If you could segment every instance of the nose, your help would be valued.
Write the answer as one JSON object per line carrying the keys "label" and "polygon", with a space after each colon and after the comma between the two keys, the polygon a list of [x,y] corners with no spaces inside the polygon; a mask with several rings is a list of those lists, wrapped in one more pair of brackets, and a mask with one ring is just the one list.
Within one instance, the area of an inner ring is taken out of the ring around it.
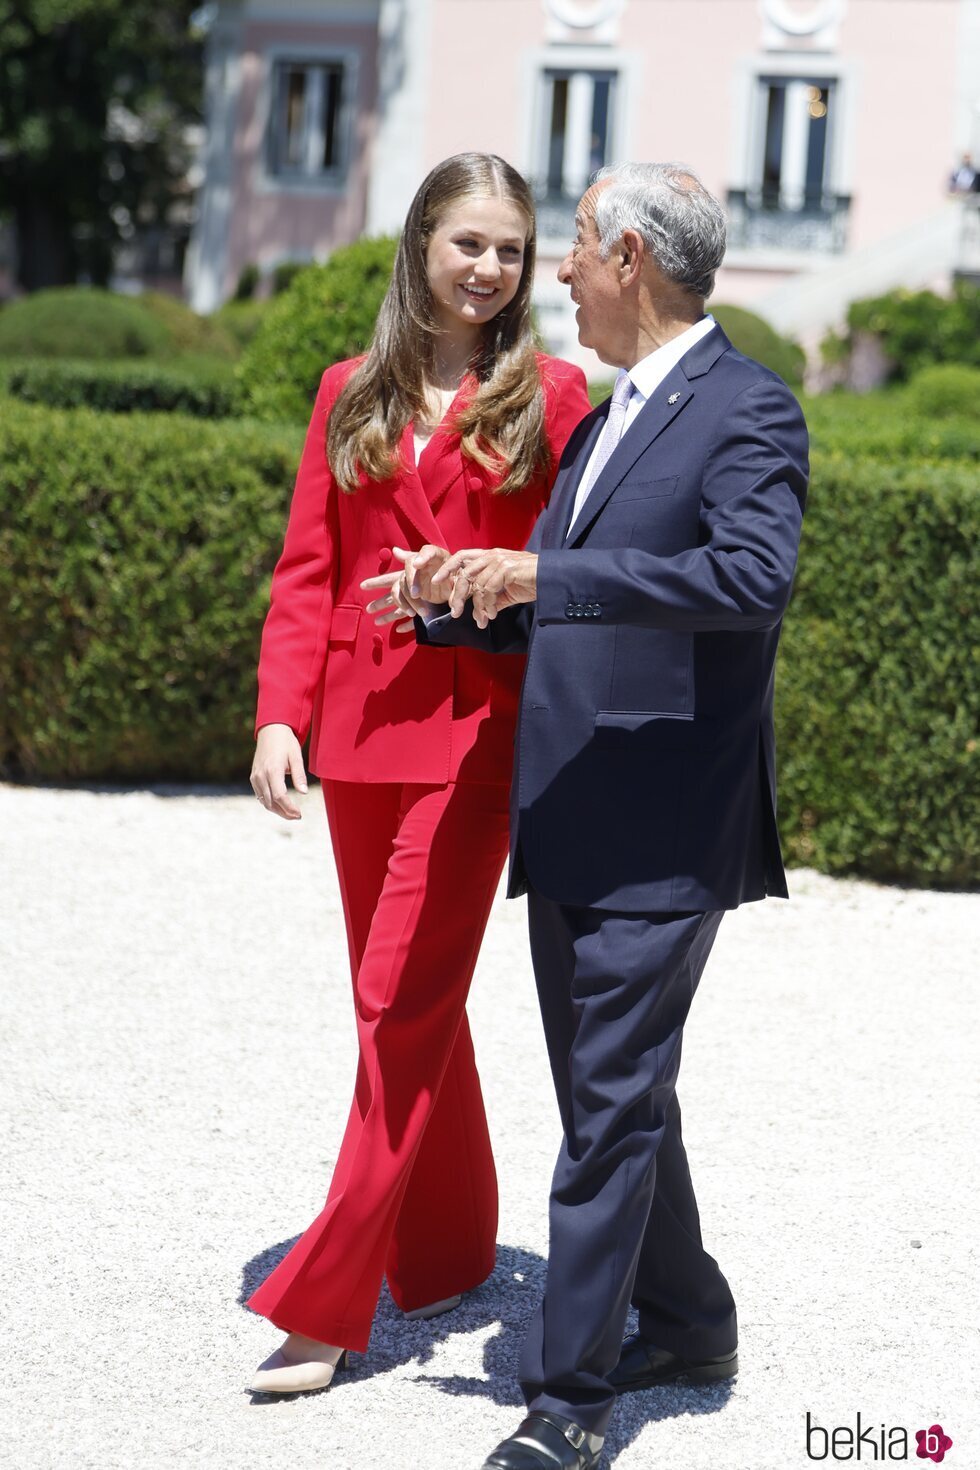
{"label": "nose", "polygon": [[491,245],[473,264],[473,272],[480,280],[493,281],[500,276],[500,262],[496,251]]}
{"label": "nose", "polygon": [[571,278],[572,252],[570,248],[569,251],[559,265],[557,273],[557,278],[560,283],[566,285],[570,284]]}

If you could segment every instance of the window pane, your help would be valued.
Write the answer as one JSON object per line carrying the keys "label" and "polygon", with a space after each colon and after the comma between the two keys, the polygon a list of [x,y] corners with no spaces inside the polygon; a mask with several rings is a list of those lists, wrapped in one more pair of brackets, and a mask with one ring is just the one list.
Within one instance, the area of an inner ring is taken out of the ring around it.
{"label": "window pane", "polygon": [[768,88],[768,98],[763,166],[762,193],[763,205],[778,208],[781,180],[785,105],[785,86],[773,85]]}
{"label": "window pane", "polygon": [[824,193],[824,179],[825,173],[830,93],[828,88],[814,85],[810,87],[808,108],[809,122],[805,185],[805,204],[815,208],[821,204]]}
{"label": "window pane", "polygon": [[554,76],[550,78],[552,85],[552,92],[548,142],[547,191],[550,194],[561,194],[563,185],[563,168],[568,96],[568,79],[563,77]]}
{"label": "window pane", "polygon": [[338,160],[338,129],[341,95],[341,69],[337,67],[326,68],[323,91],[324,107],[323,132],[324,146],[322,166],[325,170],[336,168]]}
{"label": "window pane", "polygon": [[591,143],[589,169],[590,175],[610,161],[609,153],[610,135],[610,119],[613,85],[613,79],[609,77],[596,76],[594,88]]}
{"label": "window pane", "polygon": [[296,68],[290,68],[285,72],[282,158],[286,168],[297,168],[302,165],[303,155],[306,84],[306,71]]}

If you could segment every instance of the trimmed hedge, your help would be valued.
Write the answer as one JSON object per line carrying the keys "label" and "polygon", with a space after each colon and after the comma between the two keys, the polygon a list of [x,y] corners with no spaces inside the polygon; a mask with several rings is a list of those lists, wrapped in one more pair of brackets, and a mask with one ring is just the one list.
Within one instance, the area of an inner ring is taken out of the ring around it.
{"label": "trimmed hedge", "polygon": [[919,411],[919,402],[911,388],[893,388],[863,395],[837,391],[803,399],[812,450],[894,461],[910,459],[934,461],[955,460],[972,461],[980,457],[980,429],[976,414],[944,417]]}
{"label": "trimmed hedge", "polygon": [[780,823],[789,860],[836,874],[851,872],[886,881],[967,886],[980,878],[980,813],[976,727],[980,696],[975,652],[980,643],[980,615],[975,592],[980,579],[980,501],[975,470],[963,464],[886,464],[835,453],[815,456],[796,587],[781,643],[776,700],[780,758]]}
{"label": "trimmed hedge", "polygon": [[923,369],[911,380],[908,391],[909,400],[921,416],[946,420],[960,416],[971,416],[975,425],[980,414],[980,366],[950,363],[934,365]]}
{"label": "trimmed hedge", "polygon": [[117,420],[86,410],[58,411],[7,400],[0,405],[0,763],[10,772],[42,778],[245,780],[251,762],[257,640],[267,605],[268,581],[279,550],[302,434],[239,421],[213,424],[174,415],[130,416],[120,430]]}
{"label": "trimmed hedge", "polygon": [[306,424],[323,370],[331,364],[362,353],[370,342],[376,318],[390,278],[396,245],[394,238],[364,239],[335,251],[325,265],[310,265],[298,271],[288,289],[268,303],[262,323],[240,361],[239,374],[247,410],[261,419]]}
{"label": "trimmed hedge", "polygon": [[[9,774],[50,778],[244,780],[251,760],[255,662],[271,571],[278,553],[302,432],[238,421],[211,424],[178,416],[129,416],[121,432],[105,415],[43,409],[8,400],[0,403],[0,761]],[[786,621],[778,675],[781,827],[789,859],[833,873],[858,873],[885,881],[965,886],[978,880],[977,675],[980,503],[974,466],[963,461],[883,463],[835,447],[816,450],[796,593]],[[861,400],[870,419],[876,404]]]}
{"label": "trimmed hedge", "polygon": [[171,367],[154,362],[130,361],[104,363],[39,359],[20,364],[9,374],[7,391],[13,396],[32,403],[63,408],[87,407],[110,412],[179,412],[197,417],[218,418],[234,415],[237,405],[237,385],[231,368],[213,364],[186,366],[179,360]]}
{"label": "trimmed hedge", "polygon": [[174,350],[180,353],[213,358],[235,359],[239,354],[239,345],[235,337],[225,329],[223,324],[215,315],[207,316],[199,315],[183,302],[163,293],[148,291],[135,298],[140,306],[164,326]]}
{"label": "trimmed hedge", "polygon": [[165,353],[173,347],[169,329],[136,299],[96,288],[61,287],[44,290],[10,303],[0,313],[0,357],[34,357],[104,359],[151,356]]}
{"label": "trimmed hedge", "polygon": [[802,385],[806,359],[803,349],[789,339],[781,336],[759,315],[741,307],[710,303],[707,308],[739,351],[774,371],[791,387],[797,388]]}

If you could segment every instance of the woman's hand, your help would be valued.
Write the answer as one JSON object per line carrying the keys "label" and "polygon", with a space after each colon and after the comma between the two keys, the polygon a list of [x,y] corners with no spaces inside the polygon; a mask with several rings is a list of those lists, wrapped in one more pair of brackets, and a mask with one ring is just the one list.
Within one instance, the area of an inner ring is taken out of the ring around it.
{"label": "woman's hand", "polygon": [[428,595],[432,576],[449,556],[447,549],[426,545],[417,554],[400,547],[392,547],[393,554],[404,563],[403,569],[364,580],[360,584],[362,590],[371,591],[381,590],[383,595],[368,603],[365,610],[372,615],[379,626],[394,622],[398,632],[411,632],[414,626],[414,617],[431,615],[436,609],[435,603],[447,600],[447,596],[437,595],[431,599]]}
{"label": "woman's hand", "polygon": [[288,772],[295,790],[306,793],[308,788],[300,742],[289,725],[273,723],[263,726],[258,733],[250,780],[255,795],[270,812],[274,812],[287,820],[300,820],[302,814],[296,802],[288,795],[285,778]]}

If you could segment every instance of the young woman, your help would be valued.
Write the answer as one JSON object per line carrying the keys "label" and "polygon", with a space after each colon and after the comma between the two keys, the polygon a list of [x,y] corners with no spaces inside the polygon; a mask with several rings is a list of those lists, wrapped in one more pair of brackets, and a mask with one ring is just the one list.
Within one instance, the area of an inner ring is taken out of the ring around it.
{"label": "young woman", "polygon": [[508,791],[522,659],[419,647],[405,618],[380,631],[365,612],[362,584],[389,572],[392,547],[522,545],[547,499],[563,444],[589,407],[582,372],[533,348],[530,300],[534,263],[534,207],[524,179],[497,156],[469,153],[448,159],[431,172],[412,201],[369,353],[325,372],[313,412],[262,639],[253,789],[267,809],[290,821],[301,815],[284,782],[306,790],[301,743],[311,730],[309,765],[322,784],[347,926],[359,1045],[355,1096],[324,1210],[248,1302],[288,1335],[253,1378],[255,1391],[291,1392],[328,1385],[346,1350],[365,1350],[384,1275],[396,1303],[410,1315],[430,1316],[451,1308],[494,1269],[497,1212],[496,1177],[464,1005],[508,844]]}

